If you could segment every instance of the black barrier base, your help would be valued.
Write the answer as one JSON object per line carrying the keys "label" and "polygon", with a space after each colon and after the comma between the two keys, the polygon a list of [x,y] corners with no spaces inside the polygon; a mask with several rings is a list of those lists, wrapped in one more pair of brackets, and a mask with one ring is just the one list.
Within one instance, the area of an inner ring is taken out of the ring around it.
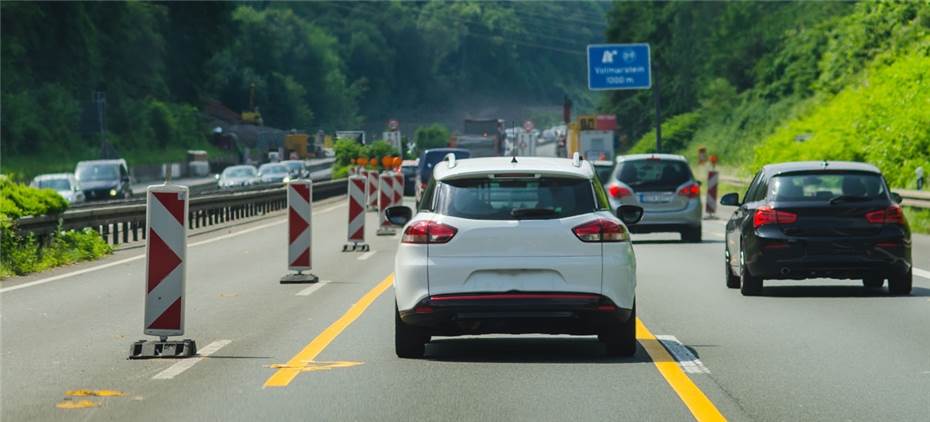
{"label": "black barrier base", "polygon": [[342,252],[366,252],[370,250],[370,246],[365,243],[356,243],[352,244],[345,244],[343,247]]}
{"label": "black barrier base", "polygon": [[312,274],[308,273],[294,273],[286,275],[280,279],[280,284],[288,284],[311,283],[316,283],[320,280],[318,277]]}
{"label": "black barrier base", "polygon": [[195,356],[197,352],[195,341],[188,339],[178,341],[153,341],[139,340],[131,345],[129,359],[173,358],[183,358]]}

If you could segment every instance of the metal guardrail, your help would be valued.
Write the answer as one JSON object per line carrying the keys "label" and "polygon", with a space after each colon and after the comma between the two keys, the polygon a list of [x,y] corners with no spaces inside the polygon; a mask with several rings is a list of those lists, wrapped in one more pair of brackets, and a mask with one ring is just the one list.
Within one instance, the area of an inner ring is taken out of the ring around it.
{"label": "metal guardrail", "polygon": [[[144,200],[134,200],[129,203],[123,202],[116,204],[72,209],[58,215],[48,215],[19,218],[14,223],[14,228],[22,234],[30,233],[36,236],[43,245],[58,230],[80,230],[90,228],[97,232],[109,243],[113,245],[146,239]],[[190,229],[212,226],[251,217],[258,216],[286,208],[286,191],[283,185],[275,188],[259,187],[252,189],[227,192],[220,192],[190,198],[188,223]],[[313,201],[341,195],[347,193],[347,183],[346,178],[327,182],[315,183],[313,187]]]}
{"label": "metal guardrail", "polygon": [[[902,205],[914,208],[930,209],[930,191],[923,191],[896,189],[892,189],[892,191],[900,194],[903,199]],[[724,182],[739,186],[748,186],[751,180],[733,176],[724,175],[720,175],[719,179]]]}

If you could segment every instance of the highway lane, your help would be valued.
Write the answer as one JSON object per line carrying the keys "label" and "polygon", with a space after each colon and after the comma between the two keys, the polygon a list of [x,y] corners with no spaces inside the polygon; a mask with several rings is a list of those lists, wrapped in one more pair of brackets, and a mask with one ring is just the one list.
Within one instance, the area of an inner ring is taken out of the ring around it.
{"label": "highway lane", "polygon": [[[315,204],[315,273],[328,282],[302,297],[307,286],[277,284],[285,268],[285,227],[280,216],[193,238],[189,253],[187,334],[201,346],[222,345],[215,353],[169,379],[153,379],[176,365],[176,360],[125,361],[130,342],[142,337],[142,259],[98,271],[0,294],[2,325],[0,403],[4,420],[163,420],[243,420],[259,418],[289,420],[447,420],[540,420],[589,419],[688,420],[691,414],[642,349],[631,359],[608,359],[594,337],[538,336],[504,336],[438,339],[428,346],[426,360],[399,360],[393,355],[393,302],[390,288],[324,349],[313,364],[284,388],[262,388],[278,365],[288,361],[391,273],[396,238],[370,238],[374,254],[341,254],[346,210],[339,200]],[[745,298],[723,286],[721,221],[705,224],[705,244],[676,243],[677,235],[636,236],[639,279],[638,299],[640,318],[654,335],[674,335],[699,357],[709,372],[688,375],[724,415],[733,420],[849,419],[923,420],[930,411],[926,400],[930,385],[930,330],[925,326],[930,305],[930,279],[916,278],[914,297],[890,297],[883,293],[862,291],[857,282],[812,281],[772,283],[761,297]],[[127,396],[89,399],[100,406],[87,409],[57,409],[67,389],[117,389]],[[108,260],[120,260],[142,251],[125,251]],[[374,233],[374,216],[369,214],[369,235]],[[208,244],[204,241],[243,232]],[[929,249],[919,249],[914,255],[924,257]]]}

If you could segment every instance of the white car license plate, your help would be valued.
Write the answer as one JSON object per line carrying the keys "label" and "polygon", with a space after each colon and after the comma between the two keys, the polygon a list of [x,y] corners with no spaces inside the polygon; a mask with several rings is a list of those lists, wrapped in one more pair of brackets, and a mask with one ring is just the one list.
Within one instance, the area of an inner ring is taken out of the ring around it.
{"label": "white car license plate", "polygon": [[656,192],[652,193],[640,193],[640,202],[645,203],[662,203],[667,202],[671,199],[671,195],[667,193],[661,192]]}

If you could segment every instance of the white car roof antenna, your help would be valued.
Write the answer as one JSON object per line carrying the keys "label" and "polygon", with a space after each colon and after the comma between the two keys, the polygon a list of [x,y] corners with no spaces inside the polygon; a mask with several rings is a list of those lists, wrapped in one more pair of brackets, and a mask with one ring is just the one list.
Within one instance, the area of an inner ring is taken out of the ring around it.
{"label": "white car roof antenna", "polygon": [[454,154],[455,153],[448,153],[445,157],[446,161],[448,161],[448,168],[454,168],[456,165],[456,158]]}
{"label": "white car roof antenna", "polygon": [[576,167],[581,167],[581,156],[579,152],[574,152],[572,159],[572,165]]}

